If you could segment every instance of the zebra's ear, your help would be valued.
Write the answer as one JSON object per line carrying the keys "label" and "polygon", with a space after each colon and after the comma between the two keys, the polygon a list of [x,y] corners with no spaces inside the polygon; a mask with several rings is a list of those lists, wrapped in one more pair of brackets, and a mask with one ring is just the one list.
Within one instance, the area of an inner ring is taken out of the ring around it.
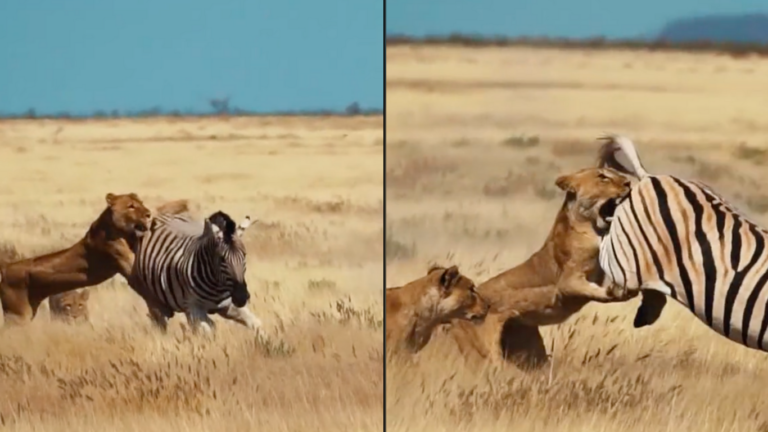
{"label": "zebra's ear", "polygon": [[236,235],[239,237],[243,236],[242,235],[248,228],[252,223],[250,216],[245,216],[245,218],[238,225],[236,231]]}

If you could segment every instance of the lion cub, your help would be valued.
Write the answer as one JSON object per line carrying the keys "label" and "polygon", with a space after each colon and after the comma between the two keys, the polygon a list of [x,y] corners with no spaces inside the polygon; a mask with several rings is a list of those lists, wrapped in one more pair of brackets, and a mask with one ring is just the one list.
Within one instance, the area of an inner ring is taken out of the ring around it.
{"label": "lion cub", "polygon": [[448,322],[452,319],[459,319],[480,322],[484,319],[488,311],[488,304],[476,293],[474,282],[459,272],[456,265],[447,268],[440,266],[432,266],[425,276],[400,287],[389,288],[385,292],[386,345],[388,351],[406,351],[414,354],[424,348],[429,341],[435,328],[439,325]]}
{"label": "lion cub", "polygon": [[88,289],[77,290],[69,291],[59,294],[54,295],[49,298],[49,306],[51,319],[72,323],[81,322],[90,322],[88,306],[89,293]]}
{"label": "lion cub", "polygon": [[[533,366],[546,362],[546,352],[537,326],[561,324],[591,301],[606,303],[625,301],[635,296],[616,287],[604,288],[599,285],[605,277],[598,264],[600,233],[607,231],[618,203],[628,195],[631,187],[630,180],[619,172],[603,168],[589,168],[557,178],[555,185],[567,194],[544,245],[526,261],[480,284],[478,291],[492,307],[483,325],[473,326],[456,320],[448,331],[458,344],[460,351],[466,354],[470,348],[485,358],[510,358],[520,365]],[[504,344],[518,345],[509,351]],[[515,340],[518,331],[520,341]]]}

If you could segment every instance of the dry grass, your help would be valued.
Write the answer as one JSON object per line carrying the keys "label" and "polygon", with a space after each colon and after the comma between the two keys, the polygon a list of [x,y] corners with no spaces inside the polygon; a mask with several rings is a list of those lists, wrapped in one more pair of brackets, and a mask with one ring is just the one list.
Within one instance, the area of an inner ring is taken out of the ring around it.
{"label": "dry grass", "polygon": [[[392,287],[421,275],[429,262],[453,263],[479,282],[522,261],[543,243],[563,195],[554,185],[555,176],[593,164],[596,155],[595,137],[606,132],[625,133],[635,140],[648,170],[705,180],[762,224],[768,227],[768,193],[763,189],[768,142],[762,98],[753,89],[768,86],[768,60],[742,60],[694,54],[509,48],[403,47],[387,48],[387,284]],[[452,341],[440,335],[411,363],[393,359],[387,363],[387,423],[391,431],[633,431],[768,431],[768,402],[762,396],[768,383],[765,354],[739,346],[713,333],[678,304],[669,304],[661,319],[652,327],[634,330],[631,323],[639,300],[617,305],[590,305],[564,325],[542,329],[555,360],[545,370],[527,375],[509,367],[497,368],[461,358]]]}
{"label": "dry grass", "polygon": [[382,293],[382,118],[243,119],[64,121],[21,121],[0,123],[0,158],[3,162],[0,253],[29,256],[61,248],[78,240],[105,205],[104,194],[136,191],[152,209],[166,200],[188,198],[199,217],[222,209],[238,220],[248,213],[257,220],[244,237],[249,254],[247,279],[252,293],[252,310],[263,320],[265,333],[261,336],[214,316],[219,328],[213,341],[189,335],[182,314],[173,318],[167,336],[152,331],[143,304],[119,276],[92,291],[90,303],[92,326],[68,326],[50,322],[46,310],[28,327],[0,329],[0,429],[12,431],[99,431],[350,430],[380,430],[383,422]]}

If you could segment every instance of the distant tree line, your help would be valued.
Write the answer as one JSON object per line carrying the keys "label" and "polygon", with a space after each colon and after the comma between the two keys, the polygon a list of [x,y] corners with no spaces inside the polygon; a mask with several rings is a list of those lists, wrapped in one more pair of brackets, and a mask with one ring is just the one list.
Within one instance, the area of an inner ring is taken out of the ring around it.
{"label": "distant tree line", "polygon": [[38,113],[33,107],[22,113],[0,113],[0,118],[7,119],[86,119],[90,118],[101,119],[165,117],[210,117],[233,116],[378,116],[383,115],[383,110],[379,108],[362,108],[358,102],[351,103],[343,110],[335,110],[331,109],[260,112],[238,108],[230,105],[229,98],[209,99],[210,112],[195,110],[166,110],[158,106],[136,111],[124,110],[105,110],[101,109],[85,114],[75,114],[65,111],[53,113]]}
{"label": "distant tree line", "polygon": [[664,39],[609,39],[601,37],[578,39],[539,37],[519,37],[491,36],[455,33],[445,36],[431,36],[417,37],[394,34],[386,35],[386,46],[411,45],[435,45],[473,47],[481,48],[486,47],[543,47],[569,49],[615,49],[663,51],[706,52],[718,53],[736,57],[742,57],[751,55],[764,56],[768,55],[768,44],[759,42],[739,42],[704,40],[686,41],[675,42]]}

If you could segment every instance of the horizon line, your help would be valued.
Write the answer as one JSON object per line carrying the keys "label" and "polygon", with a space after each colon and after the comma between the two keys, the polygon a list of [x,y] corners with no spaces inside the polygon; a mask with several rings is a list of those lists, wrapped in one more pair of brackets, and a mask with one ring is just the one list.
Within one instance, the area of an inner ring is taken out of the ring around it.
{"label": "horizon line", "polygon": [[285,110],[251,110],[234,107],[226,110],[216,111],[210,111],[191,109],[165,109],[158,107],[137,110],[101,109],[95,109],[88,113],[73,113],[66,110],[61,110],[53,112],[38,112],[33,107],[21,112],[0,112],[0,120],[7,120],[59,119],[64,120],[109,119],[128,119],[162,117],[190,118],[195,117],[310,117],[327,116],[340,117],[363,116],[375,116],[384,114],[384,109],[379,107],[363,108],[356,104],[350,104],[346,109],[307,109]]}

